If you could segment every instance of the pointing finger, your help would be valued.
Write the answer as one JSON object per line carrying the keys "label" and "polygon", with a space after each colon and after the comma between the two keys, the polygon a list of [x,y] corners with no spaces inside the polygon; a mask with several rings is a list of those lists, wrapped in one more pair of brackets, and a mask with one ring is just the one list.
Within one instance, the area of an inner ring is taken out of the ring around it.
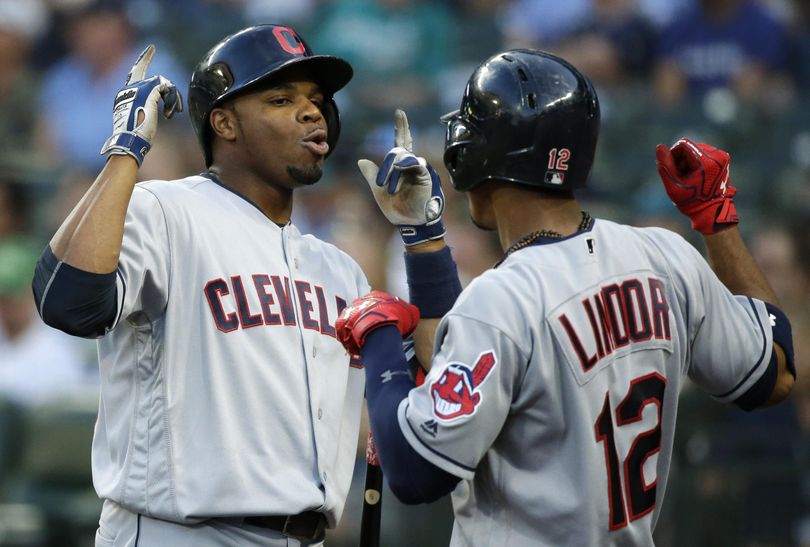
{"label": "pointing finger", "polygon": [[412,153],[413,149],[413,142],[406,113],[400,109],[395,109],[394,123],[395,135],[394,139],[396,147],[401,147]]}
{"label": "pointing finger", "polygon": [[151,62],[156,50],[155,45],[151,44],[145,48],[136,61],[129,73],[125,83],[127,84],[138,81],[143,80],[145,76],[147,68]]}

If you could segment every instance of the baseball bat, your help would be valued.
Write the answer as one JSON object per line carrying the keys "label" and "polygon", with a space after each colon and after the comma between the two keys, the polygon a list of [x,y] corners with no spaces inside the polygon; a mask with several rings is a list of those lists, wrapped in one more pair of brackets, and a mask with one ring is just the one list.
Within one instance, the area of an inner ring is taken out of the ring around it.
{"label": "baseball bat", "polygon": [[381,512],[382,504],[383,473],[380,465],[371,431],[369,431],[366,450],[366,461],[367,461],[360,535],[360,547],[379,547],[380,543]]}

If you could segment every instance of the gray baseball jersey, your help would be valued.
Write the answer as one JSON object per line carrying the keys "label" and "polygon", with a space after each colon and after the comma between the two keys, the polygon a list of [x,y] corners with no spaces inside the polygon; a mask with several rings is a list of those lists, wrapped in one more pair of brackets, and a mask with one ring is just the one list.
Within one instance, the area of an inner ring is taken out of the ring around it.
{"label": "gray baseball jersey", "polygon": [[137,185],[128,208],[118,274],[119,316],[113,328],[98,341],[101,379],[100,411],[92,449],[93,480],[98,494],[139,513],[172,521],[191,522],[209,517],[290,514],[311,510],[323,512],[332,526],[339,519],[350,484],[358,438],[365,377],[335,338],[334,322],[344,305],[370,290],[358,264],[334,246],[298,232],[294,225],[277,226],[249,201],[203,175],[175,181],[152,181]]}
{"label": "gray baseball jersey", "polygon": [[733,401],[753,385],[767,368],[772,349],[772,332],[764,303],[745,297],[735,297],[723,286],[697,251],[680,237],[663,229],[635,228],[597,219],[591,230],[565,239],[525,247],[471,283],[438,327],[433,365],[424,385],[412,391],[399,407],[400,426],[412,447],[433,464],[464,479],[452,496],[456,517],[451,546],[533,546],[650,545],[669,471],[679,393],[687,376],[721,401]]}

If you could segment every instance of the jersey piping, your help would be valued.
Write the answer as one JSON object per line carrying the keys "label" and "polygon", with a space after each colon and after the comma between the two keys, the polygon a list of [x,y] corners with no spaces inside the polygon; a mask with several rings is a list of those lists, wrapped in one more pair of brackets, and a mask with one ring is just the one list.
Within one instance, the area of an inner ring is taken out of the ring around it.
{"label": "jersey piping", "polygon": [[[267,217],[266,213],[252,200],[240,192],[223,183],[215,174],[209,171],[210,172],[201,173],[200,176],[216,184],[244,200],[258,210],[263,216]],[[282,225],[276,224],[280,227],[290,224],[289,220],[286,224]]]}
{"label": "jersey piping", "polygon": [[52,284],[57,274],[63,263],[60,259],[57,264],[47,283],[40,303],[39,312],[40,317],[43,317],[44,306]]}
{"label": "jersey piping", "polygon": [[408,430],[405,436],[413,447],[413,443],[412,439],[416,439],[419,443],[419,444],[430,452],[443,459],[455,466],[473,473],[475,472],[475,468],[468,466],[453,459],[438,451],[427,444],[417,435],[406,416],[409,405],[408,398],[403,399],[402,406],[399,412],[400,416],[400,422],[404,421],[408,425]]}
{"label": "jersey piping", "polygon": [[759,327],[762,334],[763,344],[761,355],[758,360],[740,382],[729,391],[721,395],[714,395],[718,398],[721,398],[729,396],[741,387],[759,367],[764,360],[765,354],[767,347],[767,340],[764,328],[755,307],[751,297],[747,297],[750,305],[752,308]]}

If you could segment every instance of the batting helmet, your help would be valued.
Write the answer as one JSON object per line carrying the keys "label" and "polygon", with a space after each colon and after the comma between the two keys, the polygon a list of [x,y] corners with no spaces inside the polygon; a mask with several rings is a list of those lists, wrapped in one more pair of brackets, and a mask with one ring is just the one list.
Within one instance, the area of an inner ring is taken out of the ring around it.
{"label": "batting helmet", "polygon": [[321,108],[328,130],[327,142],[332,152],[340,134],[339,112],[332,95],[346,85],[353,75],[353,70],[348,62],[336,56],[315,55],[303,39],[290,27],[269,24],[250,27],[225,38],[211,49],[197,65],[192,75],[188,93],[189,115],[205,157],[206,167],[212,164],[211,140],[209,118],[211,111],[227,99],[264,81],[268,78],[291,66],[304,66],[310,69],[312,76],[325,95],[325,100]]}
{"label": "batting helmet", "polygon": [[567,190],[584,186],[592,165],[599,131],[600,113],[597,95],[589,80],[565,60],[539,50],[517,49],[501,53],[487,60],[474,71],[467,84],[460,109],[441,117],[447,125],[444,160],[456,190],[467,191],[486,180],[495,179],[550,190]]}

